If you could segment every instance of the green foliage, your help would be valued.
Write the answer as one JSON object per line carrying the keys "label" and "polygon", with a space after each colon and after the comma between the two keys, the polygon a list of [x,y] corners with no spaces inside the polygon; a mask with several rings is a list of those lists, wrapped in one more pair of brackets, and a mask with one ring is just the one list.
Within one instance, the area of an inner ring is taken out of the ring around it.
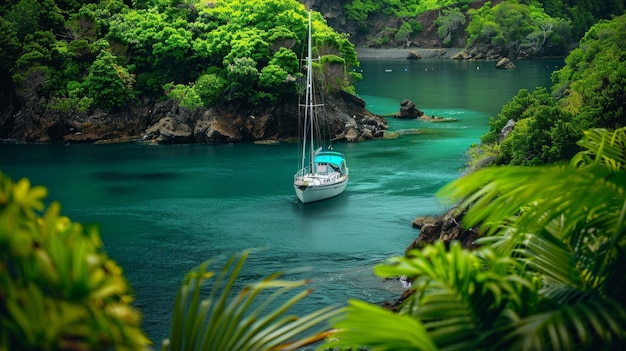
{"label": "green foliage", "polygon": [[122,274],[121,268],[105,254],[97,227],[86,227],[60,215],[60,205],[54,202],[46,209],[43,201],[48,191],[40,186],[32,187],[27,179],[22,179],[16,183],[0,172],[0,296],[0,322],[2,329],[0,344],[4,349],[39,350],[60,350],[64,349],[83,350],[142,350],[148,345],[149,341],[140,329],[140,315],[131,305],[132,300],[130,289]]}
{"label": "green foliage", "polygon": [[348,18],[354,21],[362,27],[366,27],[368,18],[370,14],[374,14],[379,12],[381,7],[383,3],[382,1],[368,0],[353,0],[344,5],[344,9],[347,17]]}
{"label": "green foliage", "polygon": [[17,34],[17,32],[12,23],[0,17],[0,33],[4,33],[0,38],[0,72],[4,71],[8,72],[10,68],[12,68],[19,54],[20,48],[20,43]]}
{"label": "green foliage", "polygon": [[378,0],[350,0],[344,6],[344,10],[347,18],[357,23],[363,29],[367,28],[368,19],[370,15],[382,15],[406,19],[416,17],[420,14],[429,11],[452,7],[459,7],[464,8],[475,0]]}
{"label": "green foliage", "polygon": [[555,162],[572,157],[578,150],[575,145],[575,141],[580,137],[581,132],[571,125],[572,116],[555,106],[546,106],[538,105],[526,109],[521,119],[507,137],[501,142],[499,163],[517,165],[532,165]]}
{"label": "green foliage", "polygon": [[[158,97],[166,83],[173,82],[192,88],[196,95],[188,94],[187,107],[197,106],[197,97],[205,107],[229,100],[256,105],[278,101],[285,95],[297,93],[296,77],[300,74],[300,58],[307,32],[307,9],[296,0],[258,0],[206,2],[191,0],[163,0],[126,2],[122,0],[89,1],[84,3],[72,0],[16,0],[0,6],[0,28],[5,35],[1,40],[0,55],[3,74],[13,76],[21,99],[29,104],[46,103],[40,107],[66,112],[83,111],[95,107],[110,110],[120,108],[133,101],[136,93]],[[343,71],[359,65],[356,52],[347,35],[338,33],[331,29],[320,14],[313,13],[314,44],[320,55],[335,54],[345,60]],[[73,80],[85,86],[80,95],[69,95],[66,87]],[[216,85],[207,88],[206,77],[197,82],[205,72],[220,73],[209,80]],[[342,80],[344,90],[350,90],[351,79]],[[114,58],[113,62],[101,51],[106,51]],[[29,82],[35,76],[40,79]]]}
{"label": "green foliage", "polygon": [[64,112],[70,114],[86,114],[93,104],[93,99],[86,96],[85,97],[81,87],[74,89],[68,87],[68,96],[57,96],[53,97],[49,107],[54,110]]}
{"label": "green foliage", "polygon": [[113,55],[106,51],[102,51],[90,68],[89,73],[85,80],[88,97],[92,99],[96,105],[108,110],[122,107],[134,98],[133,86],[134,80],[134,76],[128,72],[125,68],[117,64]]}
{"label": "green foliage", "polygon": [[554,90],[564,95],[563,104],[564,108],[576,115],[576,119],[582,129],[597,127],[614,129],[623,126],[626,122],[624,105],[626,101],[626,94],[623,87],[626,80],[626,41],[624,34],[626,30],[626,15],[614,18],[611,22],[603,21],[592,27],[581,41],[579,47],[571,52],[566,59],[566,66],[561,70],[554,73],[553,78],[555,85]]}
{"label": "green foliage", "polygon": [[337,320],[334,326],[340,328],[328,345],[355,348],[364,346],[377,350],[419,349],[542,350],[572,350],[619,349],[626,341],[626,299],[623,290],[626,279],[626,153],[626,127],[616,131],[594,130],[587,132],[579,144],[584,150],[572,158],[569,165],[533,167],[494,167],[477,171],[446,185],[438,194],[452,201],[460,201],[457,212],[466,212],[462,224],[465,228],[480,226],[483,236],[478,243],[484,245],[475,251],[463,250],[457,241],[447,245],[442,242],[408,253],[408,257],[396,257],[375,268],[380,277],[406,276],[412,280],[413,294],[407,298],[397,314],[388,313],[379,307],[352,301],[345,318]]}
{"label": "green foliage", "polygon": [[180,84],[169,83],[164,85],[164,90],[167,97],[178,102],[180,106],[189,110],[193,111],[198,109],[204,105],[202,98],[195,90],[195,88],[187,85]]}
{"label": "green foliage", "polygon": [[256,67],[257,65],[253,59],[246,57],[235,58],[231,64],[227,67],[227,76],[230,88],[229,94],[234,98],[243,97],[252,92],[252,87],[256,85],[259,77],[259,73]]}
{"label": "green foliage", "polygon": [[[308,283],[303,280],[281,280],[282,273],[273,274],[256,283],[249,284],[236,293],[233,289],[249,254],[245,252],[241,255],[231,257],[219,272],[209,270],[211,264],[216,262],[205,262],[187,274],[177,295],[169,339],[164,342],[162,350],[293,350],[324,338],[328,333],[324,331],[325,323],[342,310],[330,306],[301,317],[288,315],[289,309],[310,294],[312,290],[301,290]],[[202,300],[202,286],[213,280],[209,295]]]}
{"label": "green foliage", "polygon": [[[481,137],[481,142],[486,145],[498,144],[499,152],[495,162],[501,164],[526,165],[549,163],[571,158],[579,149],[575,142],[582,136],[583,131],[592,128],[602,128],[615,129],[626,125],[625,111],[626,97],[623,86],[626,82],[626,41],[623,36],[626,31],[626,15],[615,18],[609,22],[601,22],[594,26],[582,40],[578,48],[572,51],[565,60],[566,65],[560,70],[553,73],[553,96],[549,95],[546,89],[540,87],[531,93],[526,90],[520,90],[516,96],[504,106],[496,118],[490,118],[490,131]],[[509,120],[516,121],[515,127],[504,140],[500,140],[502,130]],[[469,163],[480,164],[480,160],[470,160]]]}
{"label": "green foliage", "polygon": [[[107,37],[110,41],[117,40],[126,45],[137,76],[137,87],[142,90],[148,89],[156,93],[167,82],[193,83],[200,75],[194,72],[204,72],[209,67],[223,72],[228,81],[225,94],[212,94],[213,97],[250,102],[254,104],[277,100],[281,95],[296,93],[296,87],[291,78],[299,74],[298,55],[302,53],[302,42],[306,37],[306,9],[296,1],[229,1],[220,1],[218,6],[207,3],[193,3],[194,16],[185,11],[171,11],[172,3],[160,2],[148,3],[115,16],[110,22],[110,31]],[[356,51],[345,35],[341,35],[330,29],[319,14],[313,14],[314,38],[321,51],[330,51],[345,58],[346,66],[358,66]],[[218,102],[208,98],[204,105]],[[186,3],[177,2],[178,6],[187,7]]]}
{"label": "green foliage", "polygon": [[572,2],[573,1],[549,0],[540,0],[547,14],[554,18],[559,18],[570,19],[572,26],[572,33],[574,38],[581,38],[590,27],[602,19],[610,19],[614,16],[618,16],[624,13],[625,9],[625,5],[623,1],[619,0],[587,0]]}
{"label": "green foliage", "polygon": [[198,78],[193,86],[193,89],[200,98],[205,107],[209,107],[217,103],[224,93],[228,83],[226,79],[217,73],[208,73],[202,75]]}
{"label": "green foliage", "polygon": [[413,33],[413,29],[410,23],[408,22],[403,21],[402,24],[398,30],[395,35],[395,40],[398,41],[408,41],[409,36]]}
{"label": "green foliage", "polygon": [[485,144],[485,143],[475,143],[470,146],[466,152],[466,159],[467,161],[465,165],[466,172],[472,172],[482,168],[489,165],[496,163],[497,160],[500,154],[500,144],[496,143]]}
{"label": "green foliage", "polygon": [[455,35],[458,34],[459,30],[462,29],[466,22],[465,16],[460,9],[456,8],[442,10],[440,15],[434,23],[438,26],[438,36],[442,41],[445,46],[450,46],[452,43]]}
{"label": "green foliage", "polygon": [[520,55],[533,56],[541,54],[558,53],[563,54],[570,36],[570,22],[564,19],[550,17],[538,3],[532,2],[528,4],[516,1],[504,1],[492,7],[491,2],[486,2],[480,9],[467,11],[472,16],[467,28],[468,44],[479,43],[487,45],[507,46],[513,55]]}
{"label": "green foliage", "polygon": [[54,0],[20,0],[10,9],[6,15],[6,19],[13,24],[19,38],[23,40],[28,35],[40,30],[59,30],[64,22],[64,18],[61,11],[57,6]]}

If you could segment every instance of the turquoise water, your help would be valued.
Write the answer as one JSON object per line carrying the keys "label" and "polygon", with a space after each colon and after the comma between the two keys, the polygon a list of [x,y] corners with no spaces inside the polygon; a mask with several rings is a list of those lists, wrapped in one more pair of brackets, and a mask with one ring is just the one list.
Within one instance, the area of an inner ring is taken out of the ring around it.
{"label": "turquoise water", "polygon": [[327,201],[303,205],[296,200],[292,185],[292,176],[298,166],[296,144],[262,145],[249,144],[152,146],[132,143],[115,145],[0,145],[0,168],[14,179],[27,176],[33,183],[48,186],[50,200],[60,200],[65,215],[78,222],[100,224],[102,237],[108,254],[122,266],[136,294],[136,306],[144,312],[146,333],[158,344],[168,335],[171,312],[176,292],[185,273],[202,261],[221,255],[227,256],[247,248],[256,249],[245,268],[242,281],[253,281],[275,271],[310,270],[294,272],[288,277],[312,279],[315,293],[295,309],[301,314],[329,304],[344,304],[350,297],[377,303],[396,298],[404,290],[399,283],[381,280],[372,273],[372,267],[389,256],[400,255],[419,232],[410,226],[414,217],[444,212],[448,207],[433,196],[439,187],[458,177],[463,166],[465,150],[488,129],[488,119],[521,88],[533,89],[537,85],[549,86],[550,67],[561,64],[559,60],[519,62],[516,71],[498,71],[482,64],[447,60],[387,61],[362,61],[364,79],[356,88],[373,112],[384,114],[396,112],[402,99],[409,98],[429,114],[458,119],[454,122],[438,123],[389,119],[390,131],[396,133],[397,138],[336,145],[347,157],[351,179],[345,194]]}

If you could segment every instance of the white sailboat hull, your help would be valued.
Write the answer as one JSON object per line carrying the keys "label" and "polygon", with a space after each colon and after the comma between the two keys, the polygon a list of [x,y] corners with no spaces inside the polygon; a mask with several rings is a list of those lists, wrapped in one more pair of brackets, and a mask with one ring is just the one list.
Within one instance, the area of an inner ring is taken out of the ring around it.
{"label": "white sailboat hull", "polygon": [[[335,182],[320,183],[316,184],[313,180],[314,175],[309,175],[312,177],[304,177],[301,179],[297,179],[294,183],[294,188],[297,196],[302,203],[307,203],[319,201],[331,198],[342,194],[346,188],[348,183],[348,177],[346,176],[340,177],[342,178]],[[309,178],[309,181],[305,180]]]}

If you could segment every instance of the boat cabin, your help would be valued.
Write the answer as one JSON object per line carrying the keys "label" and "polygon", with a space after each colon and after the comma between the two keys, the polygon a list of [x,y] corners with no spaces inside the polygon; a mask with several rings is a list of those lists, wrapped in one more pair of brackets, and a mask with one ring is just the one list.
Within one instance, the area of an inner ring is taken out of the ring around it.
{"label": "boat cabin", "polygon": [[334,172],[338,172],[342,175],[346,175],[346,165],[345,160],[342,154],[338,152],[327,151],[317,153],[314,159],[315,167],[315,173],[320,174],[329,174]]}

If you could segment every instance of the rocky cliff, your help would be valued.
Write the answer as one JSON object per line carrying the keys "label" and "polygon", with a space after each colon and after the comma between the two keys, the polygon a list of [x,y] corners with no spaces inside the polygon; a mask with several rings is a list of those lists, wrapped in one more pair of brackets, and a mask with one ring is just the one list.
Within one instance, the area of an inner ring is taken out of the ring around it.
{"label": "rocky cliff", "polygon": [[[161,143],[229,143],[247,141],[276,140],[298,137],[298,103],[296,99],[258,109],[252,109],[232,104],[191,111],[181,108],[173,101],[156,102],[146,98],[136,105],[129,106],[126,110],[112,113],[97,110],[88,115],[53,111],[42,111],[40,107],[20,108],[11,104],[0,107],[0,139],[34,143],[53,142],[90,143],[104,141],[121,141],[133,139],[139,139]],[[325,119],[331,137],[337,140],[356,141],[383,137],[388,125],[384,117],[372,114],[365,107],[365,101],[344,91],[326,98]]]}

